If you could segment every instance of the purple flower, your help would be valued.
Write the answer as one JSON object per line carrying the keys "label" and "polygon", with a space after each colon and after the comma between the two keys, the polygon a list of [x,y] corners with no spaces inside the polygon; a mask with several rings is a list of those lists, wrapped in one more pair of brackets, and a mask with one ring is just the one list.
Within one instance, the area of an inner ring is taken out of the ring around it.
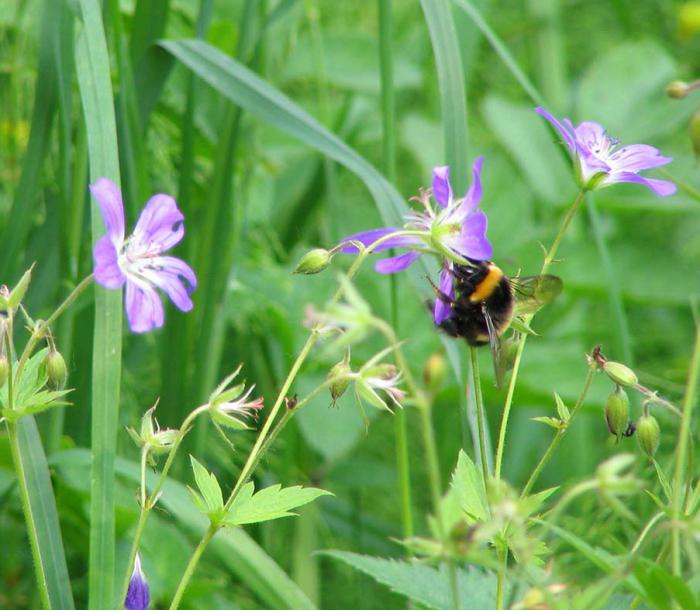
{"label": "purple flower", "polygon": [[[480,157],[473,163],[473,182],[465,196],[455,200],[449,178],[449,168],[445,166],[433,168],[432,196],[437,206],[431,204],[429,192],[423,192],[418,199],[425,209],[421,212],[408,214],[403,228],[380,228],[346,237],[342,242],[357,241],[367,247],[384,237],[403,230],[410,231],[411,235],[400,235],[389,238],[373,250],[377,252],[393,248],[407,248],[408,252],[378,261],[374,268],[381,273],[394,273],[406,270],[423,252],[432,252],[457,262],[466,263],[465,259],[488,260],[492,253],[492,247],[486,236],[487,218],[484,212],[478,208],[482,195],[480,175],[484,157]],[[351,243],[339,249],[344,253],[357,253],[359,248]]]}
{"label": "purple flower", "polygon": [[615,183],[626,182],[638,183],[650,188],[657,196],[667,196],[676,192],[676,186],[671,182],[663,180],[645,178],[638,175],[641,171],[668,164],[673,160],[669,157],[664,157],[659,150],[651,146],[642,144],[633,144],[618,148],[619,142],[608,136],[604,128],[596,122],[583,122],[575,128],[569,119],[563,119],[564,125],[540,106],[535,111],[549,121],[562,135],[576,165],[577,175],[583,188],[589,190],[599,189]]}
{"label": "purple flower", "polygon": [[126,597],[124,603],[125,610],[147,610],[150,600],[150,594],[148,585],[144,574],[141,568],[140,558],[137,552],[134,564],[134,568],[129,583]]}
{"label": "purple flower", "polygon": [[150,198],[141,213],[132,235],[125,239],[124,210],[120,191],[112,181],[106,178],[101,178],[89,188],[100,207],[106,227],[106,234],[97,241],[93,252],[95,281],[108,289],[118,289],[126,284],[125,305],[129,326],[133,332],[142,333],[161,327],[164,320],[164,309],[156,288],[163,290],[181,311],[190,311],[193,306],[190,296],[196,286],[196,277],[192,269],[180,259],[162,254],[180,242],[184,235],[184,217],[173,198],[164,194],[157,194]]}

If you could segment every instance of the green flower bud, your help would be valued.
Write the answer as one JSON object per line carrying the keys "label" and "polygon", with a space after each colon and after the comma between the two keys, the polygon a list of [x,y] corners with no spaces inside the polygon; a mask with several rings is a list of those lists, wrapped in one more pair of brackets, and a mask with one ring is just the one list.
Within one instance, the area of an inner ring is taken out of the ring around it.
{"label": "green flower bud", "polygon": [[668,96],[675,99],[680,99],[685,98],[688,94],[690,90],[687,83],[680,81],[673,81],[666,86],[665,91]]}
{"label": "green flower bud", "polygon": [[638,419],[636,432],[639,445],[649,458],[653,458],[658,448],[660,439],[660,428],[658,422],[654,416],[645,413]]}
{"label": "green flower bud", "polygon": [[444,383],[447,371],[447,364],[444,356],[439,353],[433,353],[428,359],[425,365],[423,373],[424,381],[429,391],[433,393],[438,392]]}
{"label": "green flower bud", "polygon": [[352,371],[349,365],[349,361],[347,357],[332,367],[329,373],[328,378],[331,382],[329,386],[332,402],[335,403],[345,392],[350,384]]}
{"label": "green flower bud", "polygon": [[615,390],[610,394],[606,402],[605,409],[605,418],[609,432],[619,439],[627,430],[629,418],[629,400],[624,390],[618,385]]}
{"label": "green flower bud", "polygon": [[48,352],[44,361],[44,368],[47,378],[47,385],[54,390],[60,390],[65,386],[67,379],[67,369],[65,361],[62,355],[56,349],[50,349]]}
{"label": "green flower bud", "polygon": [[318,248],[310,251],[301,258],[294,271],[294,273],[308,274],[316,274],[326,269],[330,264],[332,257],[330,252],[322,248]]}
{"label": "green flower bud", "polygon": [[604,371],[613,382],[620,386],[632,386],[637,384],[638,380],[636,374],[630,368],[623,364],[611,361],[606,361],[603,366]]}
{"label": "green flower bud", "polygon": [[7,380],[9,373],[9,363],[7,358],[4,354],[0,354],[0,387],[4,386],[4,385]]}

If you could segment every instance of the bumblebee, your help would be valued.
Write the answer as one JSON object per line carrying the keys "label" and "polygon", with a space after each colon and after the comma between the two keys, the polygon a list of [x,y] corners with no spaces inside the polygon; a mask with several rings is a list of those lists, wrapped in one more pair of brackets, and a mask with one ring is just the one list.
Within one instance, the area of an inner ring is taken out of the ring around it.
{"label": "bumblebee", "polygon": [[490,345],[495,367],[497,384],[499,388],[505,369],[501,347],[501,336],[509,328],[515,317],[535,313],[540,307],[554,299],[562,290],[562,279],[552,275],[545,275],[522,277],[509,277],[491,261],[474,261],[472,265],[453,265],[450,270],[454,284],[454,298],[436,288],[438,298],[449,305],[452,311],[452,315],[438,325],[450,336],[463,338],[472,346]]}

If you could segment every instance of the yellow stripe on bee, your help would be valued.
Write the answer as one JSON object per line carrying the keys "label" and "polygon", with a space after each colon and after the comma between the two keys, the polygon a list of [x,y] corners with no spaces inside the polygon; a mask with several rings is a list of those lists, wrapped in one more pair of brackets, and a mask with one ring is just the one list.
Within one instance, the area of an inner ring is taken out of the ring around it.
{"label": "yellow stripe on bee", "polygon": [[490,296],[498,285],[504,274],[500,268],[493,264],[490,264],[488,272],[485,278],[477,285],[475,290],[469,297],[470,302],[477,303],[485,300]]}

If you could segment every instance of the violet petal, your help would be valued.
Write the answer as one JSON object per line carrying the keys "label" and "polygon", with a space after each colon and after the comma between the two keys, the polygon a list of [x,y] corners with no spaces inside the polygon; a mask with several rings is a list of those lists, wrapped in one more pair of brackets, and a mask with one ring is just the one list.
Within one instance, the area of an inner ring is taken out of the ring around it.
{"label": "violet petal", "polygon": [[628,182],[641,184],[649,188],[658,196],[663,197],[671,195],[675,193],[677,189],[676,185],[672,182],[664,180],[646,178],[631,172],[613,172],[607,176],[604,182],[606,184],[624,182]]}
{"label": "violet petal", "polygon": [[106,288],[111,289],[118,289],[122,287],[126,278],[118,263],[118,253],[114,243],[109,235],[104,235],[97,240],[93,251],[94,269],[95,281]]}
{"label": "violet petal", "polygon": [[560,133],[563,136],[566,143],[571,152],[575,152],[576,148],[573,136],[557,119],[541,107],[537,107],[535,111],[551,123]]}
{"label": "violet petal", "polygon": [[[438,296],[435,301],[434,308],[434,321],[437,326],[452,315],[452,308],[449,303]],[[445,297],[449,297],[449,299],[454,299],[454,285],[449,267],[444,267],[441,272],[440,277],[440,291]]]}
{"label": "violet petal", "polygon": [[106,228],[106,232],[117,245],[123,242],[125,233],[125,224],[123,203],[120,191],[116,184],[109,179],[104,177],[99,179],[89,187],[91,193],[99,205]]}
{"label": "violet petal", "polygon": [[446,208],[452,202],[453,194],[449,178],[449,166],[438,166],[433,169],[432,190],[433,196],[435,200],[441,207]]}
{"label": "violet petal", "polygon": [[488,260],[492,257],[493,250],[492,246],[486,236],[488,222],[486,214],[481,210],[477,210],[468,215],[463,224],[460,234],[452,236],[445,243],[458,254],[462,256],[476,260]]}
{"label": "violet petal", "polygon": [[631,144],[623,147],[610,156],[609,162],[613,171],[623,171],[636,173],[643,170],[665,165],[671,162],[672,158],[663,156],[659,150],[652,146],[641,144]]}
{"label": "violet petal", "polygon": [[124,608],[127,610],[147,610],[150,602],[150,593],[148,585],[141,568],[140,560],[137,554],[133,571],[129,583],[126,597],[124,601]]}
{"label": "violet petal", "polygon": [[420,254],[419,252],[412,251],[404,254],[380,260],[375,265],[375,270],[381,273],[390,274],[400,272],[408,268],[417,259]]}
{"label": "violet petal", "polygon": [[135,243],[135,248],[146,250],[152,254],[157,254],[168,250],[178,243],[184,237],[184,216],[171,196],[163,194],[156,194],[148,200],[140,215],[131,238]]}
{"label": "violet petal", "polygon": [[473,162],[472,169],[473,179],[461,205],[464,209],[469,211],[477,208],[481,200],[483,192],[480,175],[484,160],[484,156],[480,156]]}
{"label": "violet petal", "polygon": [[141,270],[144,277],[166,293],[174,304],[182,311],[189,311],[194,307],[190,295],[196,286],[196,276],[190,267],[183,261],[177,258],[168,256],[156,257],[152,260],[152,265]]}
{"label": "violet petal", "polygon": [[137,333],[143,333],[148,332],[163,325],[164,317],[163,305],[157,292],[152,286],[146,284],[141,281],[137,282],[130,279],[126,282],[125,299],[125,305],[129,326],[131,331]]}

